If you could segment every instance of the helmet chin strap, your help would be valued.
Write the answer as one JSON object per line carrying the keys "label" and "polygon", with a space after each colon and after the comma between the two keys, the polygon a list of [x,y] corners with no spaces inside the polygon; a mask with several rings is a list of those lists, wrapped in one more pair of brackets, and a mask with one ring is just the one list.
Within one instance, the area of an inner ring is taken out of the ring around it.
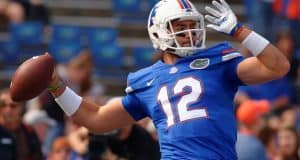
{"label": "helmet chin strap", "polygon": [[[175,41],[177,40],[173,39],[172,41],[169,41],[170,43],[166,45],[160,46],[162,47],[164,51],[168,51],[169,53],[174,54],[180,57],[185,57],[193,55],[193,54],[198,51],[197,50],[196,48],[184,49],[175,47],[178,45]],[[198,46],[201,41],[197,40],[195,44],[197,45],[194,47]]]}
{"label": "helmet chin strap", "polygon": [[181,57],[186,57],[192,55],[197,51],[191,49],[187,50],[189,49],[185,50],[177,50],[173,53]]}
{"label": "helmet chin strap", "polygon": [[174,54],[180,57],[186,57],[192,55],[197,51],[193,49],[183,49],[185,50],[181,49],[168,48],[165,50],[172,54]]}

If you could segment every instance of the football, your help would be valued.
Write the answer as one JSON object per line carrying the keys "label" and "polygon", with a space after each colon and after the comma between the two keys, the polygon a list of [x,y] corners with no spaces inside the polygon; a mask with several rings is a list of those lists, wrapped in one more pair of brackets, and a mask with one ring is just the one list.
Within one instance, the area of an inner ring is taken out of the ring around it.
{"label": "football", "polygon": [[55,66],[55,62],[51,55],[50,56],[47,52],[46,54],[32,57],[21,64],[17,69],[13,75],[12,78],[10,86],[10,93],[12,100],[16,101],[17,102],[28,100],[33,98],[37,96],[45,90],[50,83],[51,81],[52,74],[54,70]]}

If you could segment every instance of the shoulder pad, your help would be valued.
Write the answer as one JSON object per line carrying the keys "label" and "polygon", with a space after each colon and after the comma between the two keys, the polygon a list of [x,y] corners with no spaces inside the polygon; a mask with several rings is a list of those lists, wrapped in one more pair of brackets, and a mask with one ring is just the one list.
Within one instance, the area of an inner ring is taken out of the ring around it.
{"label": "shoulder pad", "polygon": [[148,67],[129,74],[127,80],[127,86],[125,90],[126,93],[130,93],[142,88],[149,87],[147,84],[147,82],[152,80],[155,76],[153,68],[153,65]]}

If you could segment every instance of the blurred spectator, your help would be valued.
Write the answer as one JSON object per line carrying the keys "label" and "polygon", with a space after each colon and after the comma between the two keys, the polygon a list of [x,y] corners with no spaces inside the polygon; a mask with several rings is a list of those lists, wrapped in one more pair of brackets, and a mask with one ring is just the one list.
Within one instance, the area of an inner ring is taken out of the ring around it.
{"label": "blurred spectator", "polygon": [[66,137],[59,137],[55,139],[51,147],[50,154],[49,152],[48,160],[70,160],[70,146],[68,141]]}
{"label": "blurred spectator", "polygon": [[16,142],[13,136],[8,130],[1,126],[0,127],[0,156],[2,159],[9,160],[16,160],[18,159],[17,146]]}
{"label": "blurred spectator", "polygon": [[290,62],[291,63],[291,67],[290,71],[287,76],[288,76],[289,80],[294,81],[295,81],[297,74],[297,63],[298,63],[294,56],[295,56],[295,49],[294,40],[292,36],[291,32],[287,31],[280,31],[276,34],[275,43],[279,50],[281,50],[286,56]]}
{"label": "blurred spectator", "polygon": [[24,108],[23,104],[14,102],[11,98],[9,94],[9,90],[7,89],[3,91],[2,90],[0,97],[1,101],[6,103],[7,104],[11,104],[10,107],[6,107],[2,109],[0,117],[1,117],[1,122],[0,120],[1,125],[7,129],[12,133],[16,140],[17,144],[17,149],[19,158],[23,160],[40,160],[42,159],[42,155],[40,143],[38,138],[34,130],[30,127],[22,123],[22,112],[24,112]]}
{"label": "blurred spectator", "polygon": [[295,127],[296,125],[296,117],[297,115],[296,108],[288,107],[290,108],[288,108],[282,112],[281,117],[281,121],[280,125],[290,127]]}
{"label": "blurred spectator", "polygon": [[282,113],[278,113],[278,109],[275,113],[274,111],[268,114],[267,122],[267,126],[271,128],[272,129],[277,131],[280,127],[280,123],[281,121],[280,114]]}
{"label": "blurred spectator", "polygon": [[300,109],[298,107],[294,110],[296,110],[296,126],[295,126],[299,134],[300,137]]}
{"label": "blurred spectator", "polygon": [[81,127],[72,121],[72,119],[68,119],[66,126],[66,130],[65,133],[71,148],[70,157],[73,160],[87,160],[88,156],[89,135],[89,134],[88,130],[84,127]]}
{"label": "blurred spectator", "polygon": [[289,60],[291,61],[293,57],[294,49],[294,40],[290,32],[288,31],[279,31],[276,35],[275,44],[279,50],[283,52],[288,59]]}
{"label": "blurred spectator", "polygon": [[6,14],[6,10],[9,3],[8,0],[1,0],[0,3],[0,25],[1,23],[0,28],[1,31],[6,31],[8,30],[7,25],[8,27],[8,18]]}
{"label": "blurred spectator", "polygon": [[46,154],[47,156],[47,149],[45,145],[45,139],[49,130],[49,128],[53,127],[54,126],[56,122],[52,119],[48,117],[47,113],[43,110],[37,109],[32,109],[25,113],[24,118],[24,122],[29,125],[33,127],[37,134],[42,145],[42,150],[45,156]]}
{"label": "blurred spectator", "polygon": [[269,102],[265,100],[257,101],[251,101],[249,100],[244,102],[238,107],[237,112],[237,118],[240,123],[240,127],[238,133],[237,139],[236,146],[237,155],[239,160],[267,160],[267,157],[266,152],[263,146],[263,145],[257,137],[259,132],[263,127],[265,124],[263,118],[262,120],[262,116],[268,112],[269,112],[269,108],[270,106]]}
{"label": "blurred spectator", "polygon": [[117,137],[118,138],[113,141],[112,147],[112,151],[121,157],[131,160],[158,160],[160,159],[160,155],[158,142],[154,140],[150,134],[148,132],[138,125],[129,125],[131,126],[127,126],[120,129]]}
{"label": "blurred spectator", "polygon": [[292,104],[300,106],[300,51],[298,54],[297,52],[294,58],[296,62],[296,64],[294,64],[295,72],[296,77],[293,83],[291,99],[291,102]]}
{"label": "blurred spectator", "polygon": [[283,107],[289,104],[289,99],[291,92],[289,87],[290,83],[285,76],[283,78],[276,80],[270,81],[270,82],[259,85],[246,86],[240,87],[239,91],[237,95],[237,99],[241,99],[241,96],[243,100],[248,99],[259,100],[266,99],[270,101],[272,105],[272,109],[275,109]]}
{"label": "blurred spectator", "polygon": [[283,126],[285,127],[281,127],[278,132],[278,145],[279,155],[274,159],[277,160],[300,160],[299,153],[299,138],[297,134],[297,132],[295,128],[289,127]]}
{"label": "blurred spectator", "polygon": [[274,6],[273,6],[275,14],[279,17],[280,20],[285,19],[285,26],[288,26],[289,30],[291,30],[295,40],[296,48],[300,49],[300,37],[297,35],[300,35],[300,1],[298,0],[274,0]]}
{"label": "blurred spectator", "polygon": [[48,25],[50,22],[50,14],[48,8],[44,5],[44,1],[42,0],[25,0],[27,1],[21,0],[13,0],[14,2],[19,4],[24,7],[25,19],[31,21],[38,21],[44,24],[44,25]]}
{"label": "blurred spectator", "polygon": [[276,130],[272,128],[267,125],[260,131],[258,136],[261,141],[263,144],[267,153],[267,159],[270,160],[274,160],[278,153],[277,148],[277,141],[276,134],[277,134]]}
{"label": "blurred spectator", "polygon": [[9,0],[8,2],[8,0],[1,0],[0,3],[0,13],[1,15],[6,13],[5,12],[5,11],[8,5]]}
{"label": "blurred spectator", "polygon": [[99,83],[95,83],[92,78],[93,64],[93,62],[92,57],[88,49],[83,49],[78,55],[71,59],[69,63],[68,62],[67,67],[65,75],[65,79],[71,88],[75,90],[78,94],[87,98],[90,98],[94,100],[99,104],[102,104],[103,102],[104,87]]}
{"label": "blurred spectator", "polygon": [[42,109],[45,110],[48,116],[55,121],[55,125],[54,125],[47,129],[47,133],[44,140],[43,148],[43,152],[46,154],[48,154],[51,148],[51,144],[52,144],[55,138],[59,137],[64,135],[64,131],[65,121],[64,114],[62,110],[54,100],[49,94],[50,93],[46,93],[40,98],[42,99],[41,101]]}
{"label": "blurred spectator", "polygon": [[9,23],[18,24],[18,23],[22,23],[25,19],[25,12],[23,6],[21,4],[14,2],[9,2],[7,7],[6,10],[6,16],[8,17]]}
{"label": "blurred spectator", "polygon": [[30,6],[29,11],[28,20],[38,21],[43,23],[45,25],[49,25],[50,21],[50,13],[47,7],[44,5],[44,1],[42,0],[30,0]]}
{"label": "blurred spectator", "polygon": [[3,99],[0,96],[0,154],[1,159],[10,160],[14,160],[18,159],[17,146],[16,141],[11,132],[5,128],[4,129],[3,123],[4,125],[4,120],[2,116],[1,115],[3,114],[2,112],[8,107],[12,107],[16,104],[14,103],[8,102]]}
{"label": "blurred spectator", "polygon": [[138,120],[138,125],[139,125],[144,128],[147,132],[151,134],[151,135],[154,140],[158,140],[158,137],[156,129],[153,122],[150,118],[145,118],[143,119],[139,121]]}
{"label": "blurred spectator", "polygon": [[115,132],[111,132],[109,133],[100,135],[90,134],[89,137],[89,160],[97,160],[101,159],[106,160],[117,160],[120,158],[115,154],[117,153],[113,153],[111,149],[111,145],[112,141],[114,142],[116,134]]}
{"label": "blurred spectator", "polygon": [[119,158],[118,152],[113,152],[113,144],[116,140],[117,138],[118,130],[113,130],[113,131],[102,134],[89,134],[88,140],[89,138],[88,148],[89,154],[88,152],[89,160],[97,160],[101,159],[106,160],[118,160]]}

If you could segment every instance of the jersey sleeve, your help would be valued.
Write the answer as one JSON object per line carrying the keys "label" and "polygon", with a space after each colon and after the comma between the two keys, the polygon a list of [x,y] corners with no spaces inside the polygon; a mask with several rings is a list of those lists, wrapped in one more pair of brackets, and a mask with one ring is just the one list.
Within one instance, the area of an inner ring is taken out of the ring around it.
{"label": "jersey sleeve", "polygon": [[128,75],[127,82],[127,86],[125,92],[127,93],[125,97],[123,97],[122,102],[123,105],[127,112],[137,121],[144,118],[148,116],[148,115],[146,111],[145,106],[141,103],[140,98],[142,97],[138,97],[140,89],[142,88],[140,74],[134,73],[132,73]]}
{"label": "jersey sleeve", "polygon": [[237,86],[241,86],[245,85],[238,76],[237,71],[239,63],[245,59],[242,55],[241,53],[240,53],[235,49],[230,46],[229,47],[227,46],[228,48],[222,50],[222,62],[225,63],[226,68],[225,71],[225,79],[226,79],[233,85]]}
{"label": "jersey sleeve", "polygon": [[239,85],[237,86],[241,86],[245,85],[242,80],[238,77],[238,75],[237,71],[239,63],[245,59],[241,56],[236,58],[235,58],[229,61],[227,68],[226,75],[228,75],[229,80],[234,84]]}
{"label": "jersey sleeve", "polygon": [[147,115],[139,101],[135,96],[131,94],[127,94],[124,98],[123,96],[122,103],[126,111],[137,121],[146,117],[147,117]]}
{"label": "jersey sleeve", "polygon": [[233,86],[231,87],[245,85],[240,79],[238,76],[237,71],[239,63],[244,60],[244,58],[242,54],[228,43],[229,42],[224,42],[220,44],[216,50],[220,53],[221,59],[221,64],[222,62],[225,66],[225,69],[224,78]]}

